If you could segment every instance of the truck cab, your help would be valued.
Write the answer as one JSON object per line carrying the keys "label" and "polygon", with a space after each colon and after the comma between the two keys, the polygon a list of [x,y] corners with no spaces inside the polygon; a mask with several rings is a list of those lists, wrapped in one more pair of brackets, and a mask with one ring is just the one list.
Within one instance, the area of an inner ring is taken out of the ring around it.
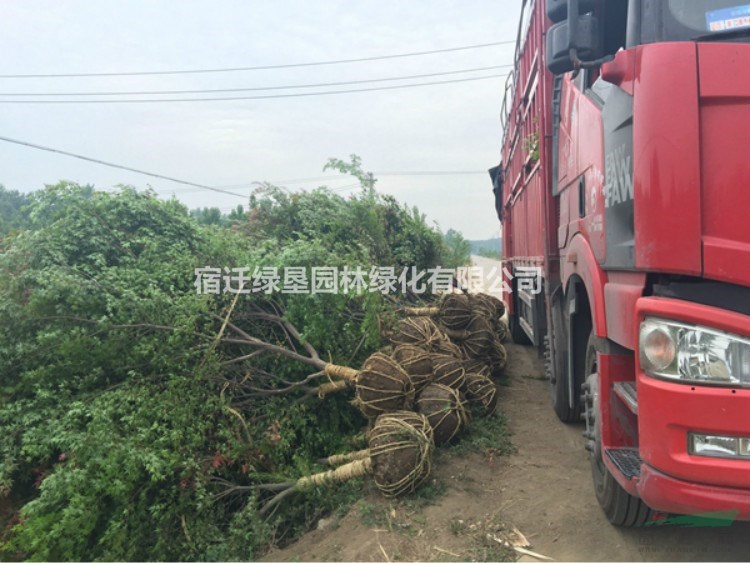
{"label": "truck cab", "polygon": [[538,266],[544,291],[536,296],[515,290],[506,296],[514,340],[534,344],[546,357],[553,405],[562,422],[583,423],[597,497],[610,521],[619,525],[644,525],[661,513],[724,514],[750,521],[750,126],[750,5],[741,0],[539,0],[525,3],[514,72],[506,88],[502,159],[495,183],[511,274],[521,267]]}

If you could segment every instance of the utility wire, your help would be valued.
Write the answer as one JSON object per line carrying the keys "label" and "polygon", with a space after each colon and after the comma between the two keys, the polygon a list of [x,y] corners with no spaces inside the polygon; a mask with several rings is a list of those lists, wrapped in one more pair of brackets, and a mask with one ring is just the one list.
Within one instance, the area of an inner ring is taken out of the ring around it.
{"label": "utility wire", "polygon": [[62,74],[58,73],[42,74],[2,74],[0,78],[24,79],[29,78],[61,78],[84,77],[129,76],[164,75],[214,73],[248,71],[304,67],[329,65],[355,63],[436,54],[514,44],[517,41],[502,41],[457,47],[397,54],[345,59],[300,63],[243,67],[157,71],[78,73],[70,73]]}
{"label": "utility wire", "polygon": [[247,195],[245,195],[202,184],[187,181],[164,175],[141,170],[134,168],[105,161],[73,153],[20,140],[0,136],[1,141],[71,157],[105,166],[124,170],[189,186],[197,187],[203,189],[235,196],[247,199]]}
{"label": "utility wire", "polygon": [[[488,171],[482,170],[443,170],[431,171],[428,170],[424,171],[373,171],[374,177],[383,177],[387,176],[396,177],[419,176],[450,176],[473,175],[486,175]],[[327,176],[300,178],[285,180],[268,180],[267,183],[274,185],[291,185],[303,183],[322,181],[342,181],[351,177],[347,175],[337,175],[335,176]],[[239,188],[252,186],[261,183],[260,181],[254,181],[250,182],[217,186],[223,188]]]}
{"label": "utility wire", "polygon": [[455,171],[446,170],[442,171],[413,171],[391,172],[375,172],[375,176],[441,176],[464,175],[477,175],[479,174],[486,175],[488,171],[475,171],[461,170]]}
{"label": "utility wire", "polygon": [[82,92],[64,92],[44,93],[38,92],[4,93],[0,92],[0,96],[16,97],[25,96],[42,96],[47,97],[70,96],[104,96],[127,95],[153,95],[204,94],[238,92],[326,87],[383,82],[453,75],[482,71],[495,70],[512,67],[512,64],[506,64],[440,72],[393,77],[321,83],[237,88],[211,89],[177,90],[126,91]]}
{"label": "utility wire", "polygon": [[[183,180],[165,175],[150,172],[74,153],[8,137],[0,136],[1,141],[74,158],[113,168],[124,170],[131,172],[177,183],[201,190],[207,190],[243,198],[247,198],[247,195],[229,191],[216,186],[211,186]],[[428,176],[451,175],[464,175],[486,173],[478,171],[409,171],[407,172],[382,172],[373,174],[381,176]],[[333,180],[342,179],[346,176],[332,177],[323,177],[288,180],[282,183],[290,184],[316,180]],[[332,188],[331,192],[347,191],[361,184],[357,183]],[[254,182],[247,184],[235,184],[227,187],[237,187],[250,186],[261,182]],[[272,184],[281,184],[282,182],[268,182]]]}
{"label": "utility wire", "polygon": [[210,98],[130,99],[80,100],[0,100],[0,104],[121,104],[195,102],[254,100],[319,96],[402,89],[465,82],[507,77],[507,74],[494,74],[485,76],[465,78],[400,85],[386,86],[367,88],[313,92],[251,96],[241,96]]}

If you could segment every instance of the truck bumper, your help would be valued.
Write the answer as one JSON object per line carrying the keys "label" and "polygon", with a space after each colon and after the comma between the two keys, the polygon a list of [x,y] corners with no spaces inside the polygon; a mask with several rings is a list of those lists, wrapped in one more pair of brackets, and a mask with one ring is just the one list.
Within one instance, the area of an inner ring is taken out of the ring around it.
{"label": "truck bumper", "polygon": [[719,512],[734,515],[734,519],[739,520],[750,521],[750,490],[724,487],[718,487],[693,483],[672,478],[643,463],[637,488],[638,494],[649,507],[658,511],[680,514],[706,515]]}
{"label": "truck bumper", "polygon": [[[689,433],[696,433],[712,435],[750,437],[750,389],[739,387],[722,387],[661,380],[648,376],[641,370],[636,352],[639,451],[642,461],[640,477],[636,485],[636,492],[648,505],[657,510],[682,514],[695,514],[720,511],[737,512],[737,519],[750,520],[750,459],[696,456],[689,451]],[[750,332],[750,317],[693,303],[661,298],[642,298],[637,303],[638,325],[647,316],[657,317],[710,327],[745,336]]]}

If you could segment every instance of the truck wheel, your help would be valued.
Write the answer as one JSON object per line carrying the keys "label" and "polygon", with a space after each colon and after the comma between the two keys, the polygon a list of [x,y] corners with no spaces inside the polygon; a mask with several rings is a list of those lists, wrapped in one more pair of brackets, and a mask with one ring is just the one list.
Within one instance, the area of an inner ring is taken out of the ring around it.
{"label": "truck wheel", "polygon": [[593,330],[588,341],[586,360],[587,385],[585,387],[585,415],[587,431],[587,436],[591,437],[588,446],[595,492],[598,501],[610,523],[617,526],[630,527],[637,527],[642,526],[652,518],[652,510],[640,499],[631,495],[619,485],[604,463],[602,457],[602,446],[599,419],[600,414],[599,405],[599,380],[597,366],[597,358]]}
{"label": "truck wheel", "polygon": [[564,320],[562,306],[556,299],[552,304],[552,332],[546,337],[547,351],[547,376],[550,382],[551,395],[554,409],[559,419],[566,423],[581,422],[581,409],[579,400],[574,401],[574,408],[570,407],[570,395],[568,378],[572,375],[567,373],[567,360],[569,352],[567,348],[566,324]]}

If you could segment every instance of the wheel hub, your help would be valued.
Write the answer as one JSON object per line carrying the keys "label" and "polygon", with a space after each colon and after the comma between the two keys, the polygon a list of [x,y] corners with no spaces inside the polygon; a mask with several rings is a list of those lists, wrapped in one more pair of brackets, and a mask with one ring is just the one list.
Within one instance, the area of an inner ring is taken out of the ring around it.
{"label": "wheel hub", "polygon": [[589,375],[583,387],[584,391],[584,415],[586,426],[586,430],[583,435],[587,440],[585,448],[597,459],[601,459],[601,435],[600,422],[597,414],[599,411],[599,377],[597,371]]}

